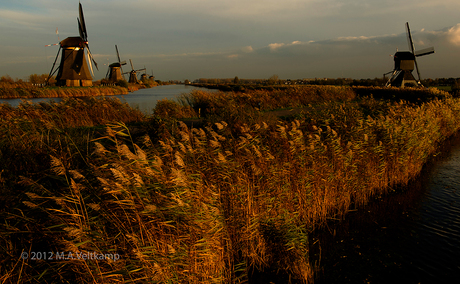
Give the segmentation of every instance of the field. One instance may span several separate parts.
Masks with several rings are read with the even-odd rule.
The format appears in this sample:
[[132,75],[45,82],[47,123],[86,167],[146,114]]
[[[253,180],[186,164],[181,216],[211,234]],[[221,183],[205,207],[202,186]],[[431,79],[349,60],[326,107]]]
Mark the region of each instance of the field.
[[197,91],[176,101],[159,101],[153,117],[147,117],[114,99],[104,98],[68,98],[59,103],[23,104],[16,109],[0,104],[0,160],[1,216],[3,221],[0,228],[1,283],[111,283],[115,282],[192,283],[265,283],[267,279],[276,283],[313,283],[321,262],[310,253],[311,244],[309,234],[330,219],[341,219],[345,214],[415,178],[428,158],[439,151],[439,144],[460,129],[460,100],[436,89],[389,89],[361,87],[305,86],[284,89],[210,93]]

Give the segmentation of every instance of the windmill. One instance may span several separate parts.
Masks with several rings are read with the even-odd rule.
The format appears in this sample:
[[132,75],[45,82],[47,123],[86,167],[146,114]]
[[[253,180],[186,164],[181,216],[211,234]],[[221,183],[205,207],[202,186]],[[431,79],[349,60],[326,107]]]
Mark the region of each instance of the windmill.
[[130,58],[130,63],[132,70],[130,72],[126,72],[122,74],[130,74],[129,81],[127,82],[132,83],[138,83],[137,74],[138,71],[145,71],[146,69],[146,68],[135,70],[133,66],[132,60]]
[[141,74],[141,80],[140,78],[141,82],[145,83],[146,82],[147,82],[148,79],[147,76],[145,65],[144,66],[144,72],[145,73]]
[[106,78],[110,81],[112,82],[116,82],[120,80],[124,80],[122,66],[127,64],[126,61],[121,61],[117,45],[115,45],[118,61],[109,65],[109,70],[108,70]]
[[[80,37],[69,37],[59,42],[60,47],[56,56],[56,58],[49,75],[48,81],[57,70],[58,72],[56,79],[58,86],[92,86],[92,78],[91,74],[94,74],[92,66],[92,61],[97,69],[97,64],[93,58],[89,48],[86,27],[81,3],[79,3],[79,16],[77,19]],[[62,49],[61,61],[59,67],[55,69],[56,62],[59,56]],[[87,52],[85,57],[85,48]]]
[[[395,61],[394,70],[391,72],[392,74],[389,80],[387,81],[386,86],[392,86],[403,87],[407,84],[413,84],[421,87],[421,80],[420,73],[416,59],[418,57],[431,54],[435,52],[433,47],[427,48],[419,51],[415,51],[414,45],[408,22],[406,22],[406,31],[408,43],[410,51],[397,51],[394,56],[394,63]],[[418,80],[416,80],[412,73],[415,67],[418,76]]]

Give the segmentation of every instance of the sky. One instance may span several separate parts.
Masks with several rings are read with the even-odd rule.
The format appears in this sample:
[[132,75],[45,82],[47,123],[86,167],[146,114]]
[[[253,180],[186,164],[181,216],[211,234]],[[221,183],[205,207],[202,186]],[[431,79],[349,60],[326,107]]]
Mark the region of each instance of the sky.
[[[144,68],[158,80],[194,80],[200,78],[227,78],[262,79],[277,75],[282,79],[325,78],[346,78],[361,79],[381,77],[394,68],[393,54],[397,51],[409,51],[404,24],[409,21],[416,50],[434,46],[436,53],[422,57],[417,60],[422,78],[460,78],[460,0],[302,0],[231,0],[128,0],[81,0],[88,33],[89,46],[99,68],[94,73],[94,80],[105,78],[109,64],[117,61],[115,45],[118,45],[121,60],[129,61],[123,71],[130,71],[129,58],[136,69]],[[58,51],[58,46],[44,47],[71,36],[78,36],[78,0],[4,0],[0,4],[0,75],[25,80],[32,74],[49,74]]]

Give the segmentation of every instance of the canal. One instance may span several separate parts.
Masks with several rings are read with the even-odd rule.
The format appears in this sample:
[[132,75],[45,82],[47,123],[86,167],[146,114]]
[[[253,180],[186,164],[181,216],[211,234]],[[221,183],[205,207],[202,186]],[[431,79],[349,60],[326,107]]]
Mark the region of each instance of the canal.
[[349,213],[343,222],[331,223],[311,240],[313,251],[317,253],[316,261],[321,253],[319,277],[315,283],[455,283],[460,275],[460,134],[446,143],[442,153],[426,166],[419,177],[403,188],[396,189],[390,195],[373,201],[364,207]]

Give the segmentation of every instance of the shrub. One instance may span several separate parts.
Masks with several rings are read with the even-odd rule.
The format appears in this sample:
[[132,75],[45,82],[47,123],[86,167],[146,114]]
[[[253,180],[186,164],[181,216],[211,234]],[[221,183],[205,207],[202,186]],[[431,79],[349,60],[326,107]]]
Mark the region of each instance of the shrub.
[[129,86],[128,82],[127,82],[124,80],[118,80],[116,84],[116,85],[121,87],[128,88]]

